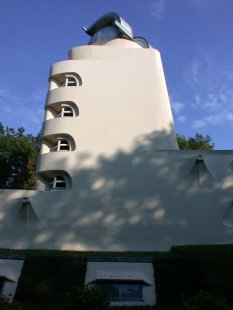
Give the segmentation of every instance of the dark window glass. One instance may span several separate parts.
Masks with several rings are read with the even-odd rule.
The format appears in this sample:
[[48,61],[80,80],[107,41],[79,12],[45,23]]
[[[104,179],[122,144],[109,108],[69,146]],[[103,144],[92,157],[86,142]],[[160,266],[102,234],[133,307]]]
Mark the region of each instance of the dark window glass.
[[64,139],[63,139],[59,141],[59,150],[62,151],[62,150],[69,151],[70,150],[70,146],[68,141]]
[[67,86],[77,86],[77,82],[76,82],[75,78],[71,77],[68,77],[67,80]]
[[65,180],[63,176],[56,176],[52,178],[51,179],[49,185],[50,183],[50,189],[54,189],[59,188],[59,189],[63,188],[64,189],[66,188],[66,184]]
[[73,117],[73,112],[72,108],[68,107],[64,107],[66,108],[62,108],[64,109],[63,112],[63,116],[68,116]]
[[99,285],[106,293],[110,301],[143,301],[143,286],[140,284],[119,284],[115,283],[117,284],[99,284]]

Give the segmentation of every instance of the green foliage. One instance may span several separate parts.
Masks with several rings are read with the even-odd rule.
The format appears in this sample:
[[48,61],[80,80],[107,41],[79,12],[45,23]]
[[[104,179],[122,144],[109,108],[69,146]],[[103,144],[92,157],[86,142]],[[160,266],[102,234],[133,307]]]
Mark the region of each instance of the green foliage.
[[[75,308],[75,304],[82,302],[85,295],[90,296],[91,294],[80,288],[84,285],[86,266],[86,258],[90,256],[115,257],[151,257],[154,265],[155,275],[157,306],[153,307],[135,307],[135,309],[182,310],[198,310],[203,308],[194,308],[199,301],[206,304],[214,300],[215,304],[219,305],[218,300],[221,302],[226,301],[229,310],[233,303],[233,245],[204,245],[202,246],[182,246],[174,247],[168,252],[89,252],[34,250],[0,250],[1,255],[12,257],[26,258],[15,296],[15,300],[21,304],[23,310],[52,309],[87,309],[82,306]],[[78,291],[80,292],[80,296],[76,297]],[[221,296],[217,301],[215,296]],[[200,291],[208,293],[198,294]],[[206,305],[206,310],[216,308],[208,308]],[[105,298],[99,300],[106,301]]]
[[185,300],[190,298],[194,295],[199,292],[203,285],[203,276],[202,271],[201,264],[192,257],[189,258],[179,257],[175,255],[173,256],[155,259],[154,263],[155,277],[156,288],[157,300],[158,305],[169,305],[178,306]]
[[39,152],[39,136],[35,137],[31,135],[26,135],[24,127],[18,128],[17,132],[12,128],[5,127],[5,130],[1,122],[0,124],[0,188],[9,189],[30,189],[34,188],[35,184],[35,174],[36,162]]
[[211,294],[208,292],[200,291],[198,294],[193,297],[188,301],[183,303],[182,308],[182,310],[226,310],[227,308],[225,302],[221,297]]
[[0,296],[0,309],[3,310],[19,310],[23,309],[21,307],[18,303],[14,302],[10,303],[7,298],[5,298],[2,296]]
[[202,286],[199,287],[200,290],[207,291],[214,295],[218,295],[224,298],[228,304],[233,305],[233,288],[232,284],[233,278],[233,245],[211,245],[207,246],[189,246],[173,247],[171,251],[173,254],[182,256],[186,260],[193,258],[200,265],[202,272]]
[[209,151],[213,150],[215,145],[214,144],[212,141],[211,137],[209,135],[203,136],[202,134],[198,133],[196,133],[195,137],[191,137],[187,138],[183,135],[181,135],[177,134],[177,139],[179,147],[182,150],[205,150]]
[[69,294],[72,290],[72,287],[84,285],[86,266],[86,258],[82,257],[56,256],[40,256],[38,257],[29,257],[25,260],[22,272],[16,292],[15,299],[19,302],[25,303],[52,304],[65,303],[69,298]]
[[75,287],[70,294],[70,298],[69,309],[75,309],[98,310],[102,310],[109,309],[110,304],[106,296],[102,290],[96,286],[92,285],[93,286],[89,286]]

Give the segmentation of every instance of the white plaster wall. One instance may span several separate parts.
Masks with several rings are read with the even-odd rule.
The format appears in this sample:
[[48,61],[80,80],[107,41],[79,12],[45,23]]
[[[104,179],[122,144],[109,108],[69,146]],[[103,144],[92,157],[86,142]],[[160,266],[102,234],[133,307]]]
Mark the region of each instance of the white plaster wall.
[[[54,152],[41,154],[38,163],[38,172],[40,176],[63,172],[69,182],[66,191],[34,191],[0,190],[0,247],[13,248],[45,248],[79,250],[122,251],[145,251],[168,250],[172,245],[185,244],[207,244],[232,243],[233,231],[230,207],[233,200],[232,190],[233,184],[233,151],[178,151],[169,101],[159,52],[153,49],[131,48],[130,41],[123,47],[119,40],[114,40],[110,46],[87,46],[74,48],[70,52],[70,60],[53,64],[50,77],[62,80],[67,72],[78,74],[82,80],[79,87],[61,87],[48,92],[46,107],[50,108],[55,104],[70,101],[79,108],[79,116],[72,118],[46,119],[43,128],[44,137],[52,135],[67,134],[73,137],[76,144],[76,150],[71,152]],[[203,156],[210,178],[199,183],[191,171],[199,153]],[[22,209],[22,197],[29,197],[33,209],[28,212]]]
[[[71,175],[73,183],[72,188],[66,191],[34,191],[0,190],[0,248],[42,248],[78,250],[123,251],[147,251],[168,250],[173,245],[198,244],[217,244],[232,243],[233,237],[233,227],[223,225],[223,219],[233,200],[232,189],[233,185],[232,164],[233,151],[224,152],[218,151],[209,152],[187,151],[154,151],[150,144],[144,142],[135,145],[134,151],[128,153],[118,152],[114,156],[99,158],[95,166],[81,168]],[[199,186],[190,173],[195,159],[199,154],[203,155],[206,165],[213,179]],[[27,220],[19,215],[23,197],[30,197],[31,204],[36,214],[38,219],[30,215]],[[77,157],[76,161],[70,168],[70,173],[78,166],[81,159]],[[63,158],[57,161],[58,166],[67,159]]]
[[[88,152],[95,156],[102,154],[109,155],[120,149],[125,150],[130,150],[136,137],[153,132],[163,132],[170,133],[165,140],[158,140],[155,144],[155,149],[177,149],[177,144],[173,127],[173,120],[159,52],[153,49],[133,48],[118,46],[118,40],[113,41],[117,41],[114,46],[96,46],[78,47],[70,50],[76,59],[56,63],[51,68],[50,77],[55,77],[67,72],[75,72],[80,75],[82,82],[81,87],[70,87],[55,89],[48,93],[47,106],[56,101],[67,100],[75,102],[79,108],[81,114],[66,129],[74,134],[83,152]],[[44,125],[44,134],[50,134],[50,125],[48,121]],[[54,131],[59,130],[60,125],[58,121],[52,125]],[[79,51],[81,55],[85,53],[85,59],[78,59]]]
[[[46,136],[68,134],[76,141],[76,151],[60,154],[56,152],[48,154],[46,144],[42,141],[41,155],[38,164],[38,173],[45,173],[49,171],[66,171],[72,178],[72,185],[76,186],[78,171],[83,168],[94,168],[101,156],[113,156],[119,152],[132,152],[136,144],[147,135],[153,135],[153,149],[158,150],[178,150],[170,105],[159,51],[152,49],[143,49],[133,42],[127,40],[117,39],[100,46],[86,46],[73,48],[70,52],[70,60],[59,62],[51,66],[50,80],[64,80],[66,73],[71,73],[80,77],[80,87],[62,87],[49,90],[46,102],[46,110],[62,102],[71,102],[79,109],[79,116],[71,118],[57,118],[51,119],[51,113],[46,116],[42,131],[42,136],[46,140]],[[38,189],[44,189],[43,183],[38,182]]]

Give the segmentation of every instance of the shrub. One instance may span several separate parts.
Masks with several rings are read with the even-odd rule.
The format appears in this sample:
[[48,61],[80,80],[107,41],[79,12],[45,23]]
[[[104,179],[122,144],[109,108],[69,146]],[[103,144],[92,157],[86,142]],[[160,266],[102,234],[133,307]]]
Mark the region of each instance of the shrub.
[[188,301],[182,304],[182,310],[226,310],[227,308],[225,304],[225,302],[222,298],[209,293],[208,292],[200,291],[200,292]]
[[106,297],[106,296],[103,291],[101,291],[98,287],[94,286],[85,286],[81,287],[75,287],[69,295],[70,297],[69,309],[73,309],[98,310],[104,310],[109,309],[109,302]]
[[0,309],[3,310],[21,310],[21,308],[19,304],[14,302],[10,303],[8,299],[3,296],[0,296]]
[[15,296],[15,300],[22,303],[37,304],[59,304],[66,303],[67,296],[65,293],[71,291],[73,286],[80,286],[84,284],[86,265],[86,259],[79,257],[69,257],[61,256],[57,257],[51,256],[45,256],[41,257],[32,257],[26,258],[24,265]]
[[200,291],[203,287],[203,277],[200,263],[192,258],[172,257],[170,258],[163,258],[155,260],[154,265],[156,286],[157,302],[158,305],[163,306],[167,305],[178,306],[185,300],[189,299]]

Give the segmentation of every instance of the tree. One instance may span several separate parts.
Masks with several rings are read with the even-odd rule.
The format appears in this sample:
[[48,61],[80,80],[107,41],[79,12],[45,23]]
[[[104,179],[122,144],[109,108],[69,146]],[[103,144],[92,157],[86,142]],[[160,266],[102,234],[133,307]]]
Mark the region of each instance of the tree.
[[35,187],[35,174],[36,162],[39,152],[39,135],[35,137],[32,135],[26,135],[24,127],[18,128],[17,132],[12,128],[6,127],[4,130],[4,126],[0,122],[0,188],[9,189],[31,189]]
[[205,150],[209,151],[213,150],[215,145],[212,141],[211,137],[208,135],[203,136],[202,134],[198,133],[196,133],[195,137],[191,137],[187,138],[183,135],[181,135],[177,134],[177,139],[179,147],[182,150]]
[[111,308],[109,306],[110,304],[104,291],[103,291],[97,286],[91,285],[93,286],[74,287],[72,291],[69,294],[70,303],[69,304],[69,309],[77,309],[96,310],[106,310]]

